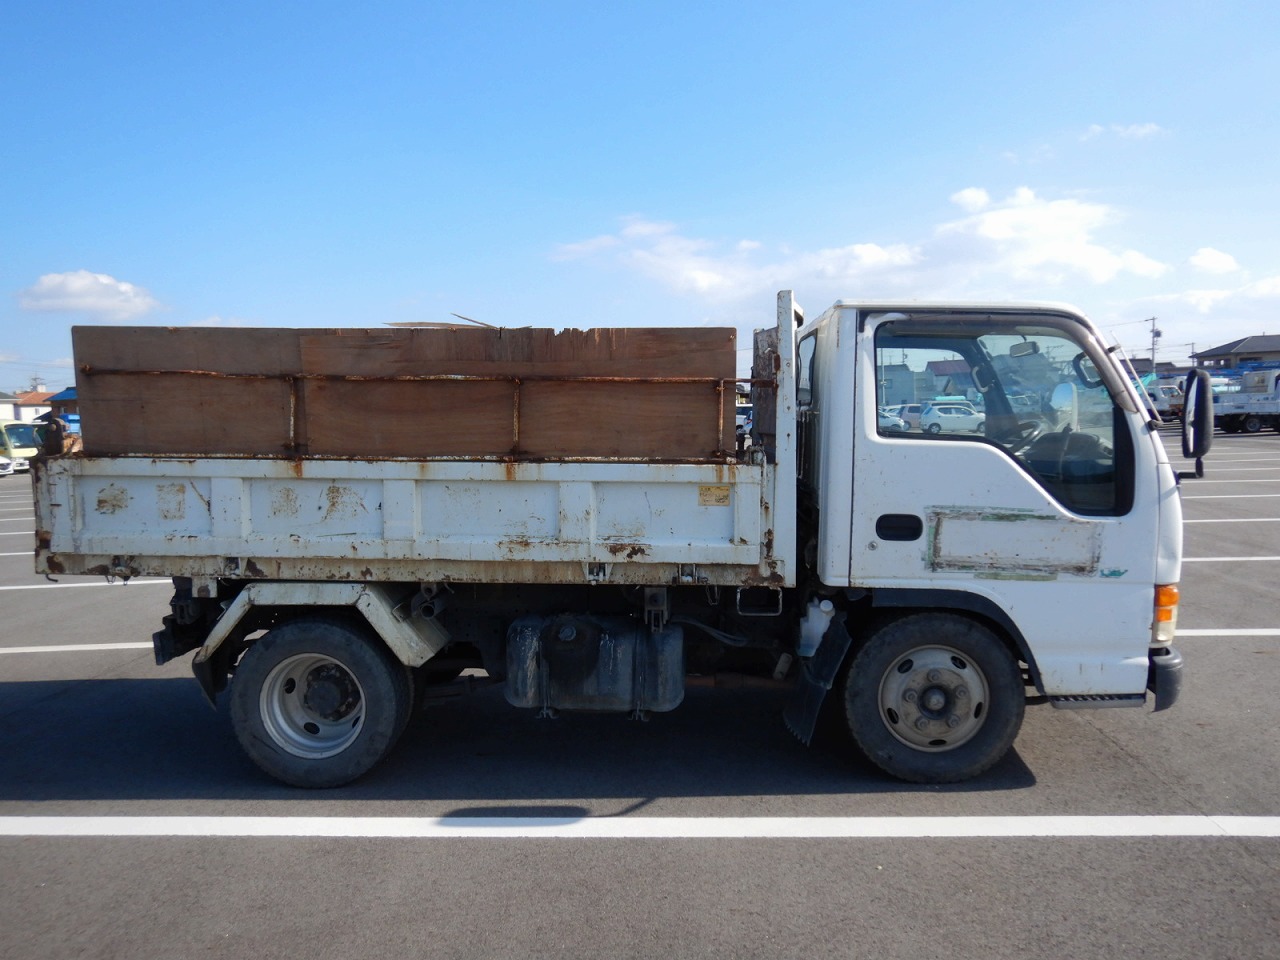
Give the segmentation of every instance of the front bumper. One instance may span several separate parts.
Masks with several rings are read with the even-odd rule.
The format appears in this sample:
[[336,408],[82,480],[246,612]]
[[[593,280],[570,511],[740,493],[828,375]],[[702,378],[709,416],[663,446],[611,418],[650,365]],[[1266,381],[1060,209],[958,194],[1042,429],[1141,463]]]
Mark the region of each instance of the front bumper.
[[1150,647],[1147,689],[1154,695],[1153,713],[1173,707],[1180,693],[1182,679],[1183,657],[1173,646]]

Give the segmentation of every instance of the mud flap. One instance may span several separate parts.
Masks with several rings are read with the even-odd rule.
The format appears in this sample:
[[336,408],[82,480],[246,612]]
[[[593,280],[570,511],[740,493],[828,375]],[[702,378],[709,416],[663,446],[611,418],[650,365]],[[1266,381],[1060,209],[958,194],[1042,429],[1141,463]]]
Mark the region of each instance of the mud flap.
[[788,729],[803,743],[808,745],[812,739],[821,707],[832,686],[853,640],[845,627],[846,613],[838,612],[834,617],[813,657],[802,661],[800,678],[790,700],[782,713]]

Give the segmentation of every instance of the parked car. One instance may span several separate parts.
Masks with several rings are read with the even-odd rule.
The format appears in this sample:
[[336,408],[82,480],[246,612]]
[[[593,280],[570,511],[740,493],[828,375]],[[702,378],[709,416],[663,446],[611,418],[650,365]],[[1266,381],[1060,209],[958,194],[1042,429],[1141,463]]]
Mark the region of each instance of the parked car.
[[922,407],[921,403],[909,403],[905,404],[893,405],[883,408],[886,412],[903,420],[907,425],[907,430],[918,429]]
[[878,411],[878,430],[883,433],[898,432],[906,432],[909,428],[907,421],[891,412],[889,408],[880,408]]
[[972,406],[953,403],[934,404],[921,414],[920,424],[923,431],[931,434],[948,433],[981,432],[985,425],[985,417],[977,412]]
[[0,457],[0,476],[7,476],[13,474],[15,469],[14,461],[6,457]]

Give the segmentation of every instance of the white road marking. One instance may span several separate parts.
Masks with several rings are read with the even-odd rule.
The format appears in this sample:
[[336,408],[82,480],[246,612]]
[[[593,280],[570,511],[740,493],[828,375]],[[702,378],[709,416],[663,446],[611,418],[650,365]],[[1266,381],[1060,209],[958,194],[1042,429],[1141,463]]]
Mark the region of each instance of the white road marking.
[[1232,628],[1210,629],[1183,629],[1179,628],[1176,632],[1177,637],[1197,637],[1224,636],[1237,637],[1280,636],[1280,628]]
[[123,587],[131,585],[144,585],[161,584],[170,585],[172,581],[168,579],[135,579],[127,582],[121,581],[80,582],[68,583],[46,583],[15,586],[0,586],[0,591],[13,591],[43,589],[97,587]]
[[31,537],[35,534],[33,530],[26,530],[22,531],[14,531],[0,532],[0,536],[20,536]]
[[296,837],[443,839],[469,838],[596,839],[718,839],[821,838],[852,839],[916,838],[1204,837],[1213,838],[1280,838],[1280,817],[1274,816],[1154,816],[759,817],[546,817],[429,817],[77,816],[0,816],[0,836],[29,837]]
[[77,644],[29,646],[11,647],[0,647],[0,654],[21,654],[75,652],[93,652],[109,650],[142,649],[153,649],[153,644],[149,642],[120,642],[114,643]]
[[0,557],[13,557],[17,556],[28,557],[33,557],[33,552],[31,550],[18,552],[0,553]]
[[1220,518],[1218,519],[1207,519],[1183,520],[1183,524],[1204,523],[1228,523],[1239,522],[1246,523],[1269,522],[1280,522],[1280,518]]
[[1280,560],[1280,556],[1242,556],[1238,557],[1183,557],[1183,563],[1196,562],[1249,562],[1272,561]]
[[1182,496],[1182,500],[1225,499],[1254,499],[1280,497],[1280,494],[1244,494],[1240,495],[1216,495]]
[[0,519],[0,523],[16,523],[20,522],[27,523],[34,523],[34,516],[26,516],[28,517],[14,518],[6,518]]

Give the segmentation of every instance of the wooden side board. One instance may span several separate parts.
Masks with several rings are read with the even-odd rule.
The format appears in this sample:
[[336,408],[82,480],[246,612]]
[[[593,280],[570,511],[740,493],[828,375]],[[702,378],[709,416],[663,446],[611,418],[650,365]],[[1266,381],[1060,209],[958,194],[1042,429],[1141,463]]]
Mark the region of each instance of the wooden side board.
[[543,329],[271,329],[75,327],[73,337],[84,448],[89,455],[208,455],[388,457],[449,457],[715,459],[734,449],[735,338],[732,328],[624,328],[554,331]]

